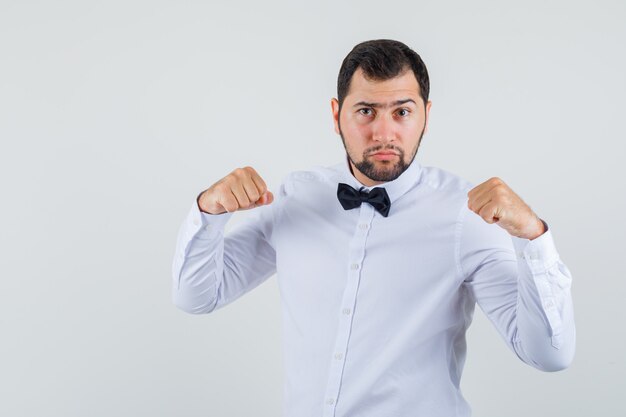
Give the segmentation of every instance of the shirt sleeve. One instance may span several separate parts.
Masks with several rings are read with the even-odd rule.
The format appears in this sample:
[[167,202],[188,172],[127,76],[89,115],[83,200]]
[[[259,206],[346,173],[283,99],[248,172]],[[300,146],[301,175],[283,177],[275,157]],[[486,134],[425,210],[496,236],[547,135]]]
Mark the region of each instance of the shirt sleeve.
[[515,237],[496,224],[489,224],[468,208],[466,199],[460,218],[457,231],[459,268],[464,280],[463,284],[509,346],[522,361],[542,371],[558,371],[567,368],[573,360],[576,336],[571,291],[572,275],[557,253],[551,230],[545,222],[546,232],[532,240]]
[[225,225],[234,213],[211,214],[200,211],[196,198],[179,230],[172,267],[172,300],[176,306],[187,313],[196,314],[209,313],[230,303],[262,283],[276,272],[276,255],[271,239],[274,222],[275,208],[280,202],[280,195],[275,196],[274,202],[267,205],[240,212],[244,218],[225,235]]

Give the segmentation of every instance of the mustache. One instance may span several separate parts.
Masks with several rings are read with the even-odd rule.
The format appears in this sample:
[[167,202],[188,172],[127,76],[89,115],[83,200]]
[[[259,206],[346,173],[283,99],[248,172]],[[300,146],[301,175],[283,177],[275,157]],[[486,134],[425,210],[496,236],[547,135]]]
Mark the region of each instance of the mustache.
[[401,155],[403,154],[403,151],[400,149],[395,148],[391,147],[384,148],[380,147],[382,148],[377,148],[369,151],[367,154],[368,155],[372,155],[379,152],[383,151],[387,151],[392,152],[396,154]]

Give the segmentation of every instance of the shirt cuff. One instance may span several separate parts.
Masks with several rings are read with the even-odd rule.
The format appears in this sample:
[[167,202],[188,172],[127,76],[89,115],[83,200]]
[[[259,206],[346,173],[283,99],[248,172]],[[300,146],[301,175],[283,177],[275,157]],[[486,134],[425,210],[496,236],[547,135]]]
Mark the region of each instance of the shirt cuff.
[[551,231],[544,220],[540,219],[543,223],[546,229],[544,233],[538,237],[532,240],[511,236],[517,257],[526,261],[531,271],[537,273],[545,271],[555,264],[559,257],[556,249]]
[[226,212],[218,214],[211,214],[203,212],[200,209],[196,198],[193,203],[187,217],[187,225],[192,237],[199,236],[203,238],[207,238],[211,237],[215,234],[223,231],[227,222],[234,213],[235,212]]

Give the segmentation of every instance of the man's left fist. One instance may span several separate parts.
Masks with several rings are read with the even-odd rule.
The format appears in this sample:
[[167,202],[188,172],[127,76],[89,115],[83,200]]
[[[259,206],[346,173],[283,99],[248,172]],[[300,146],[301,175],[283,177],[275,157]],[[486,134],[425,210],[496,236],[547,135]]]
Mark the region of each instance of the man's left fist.
[[531,240],[536,238],[543,234],[546,230],[544,224],[526,203],[506,184],[499,177],[493,177],[488,180],[471,189],[468,193],[468,205],[469,209],[476,213],[488,223],[496,223],[510,234],[514,236]]

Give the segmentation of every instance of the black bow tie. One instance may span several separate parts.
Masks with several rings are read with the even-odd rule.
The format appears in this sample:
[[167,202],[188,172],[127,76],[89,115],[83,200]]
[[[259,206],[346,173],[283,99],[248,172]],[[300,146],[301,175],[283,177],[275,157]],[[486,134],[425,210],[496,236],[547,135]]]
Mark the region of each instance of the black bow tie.
[[339,201],[345,210],[353,209],[360,206],[362,202],[368,202],[372,206],[386,218],[390,209],[391,202],[386,190],[381,187],[374,187],[371,191],[361,190],[357,190],[348,184],[342,183],[338,183],[337,196]]

